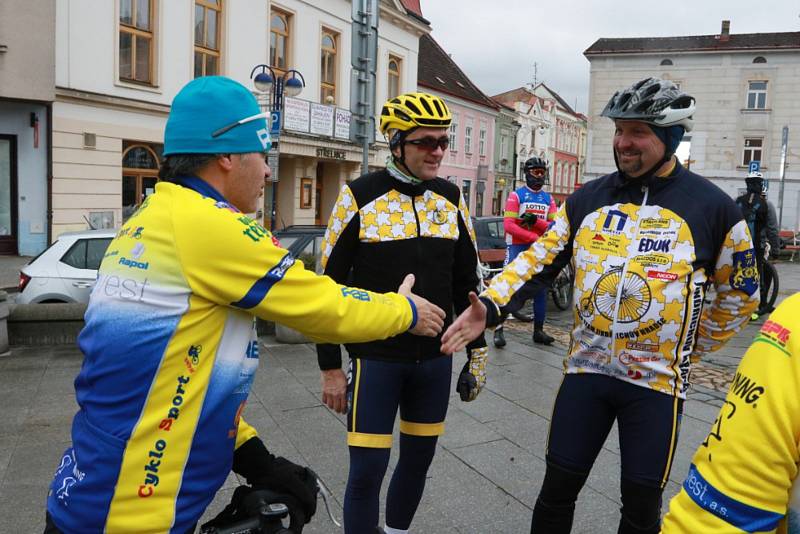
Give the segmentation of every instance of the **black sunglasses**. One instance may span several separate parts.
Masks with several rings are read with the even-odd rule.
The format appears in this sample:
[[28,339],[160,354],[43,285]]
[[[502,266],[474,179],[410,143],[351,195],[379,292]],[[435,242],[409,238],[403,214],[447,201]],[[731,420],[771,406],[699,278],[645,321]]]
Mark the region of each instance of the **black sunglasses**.
[[430,151],[434,151],[437,147],[445,151],[449,146],[449,136],[444,136],[437,138],[431,136],[427,136],[417,139],[407,140],[406,143],[414,145],[423,150]]

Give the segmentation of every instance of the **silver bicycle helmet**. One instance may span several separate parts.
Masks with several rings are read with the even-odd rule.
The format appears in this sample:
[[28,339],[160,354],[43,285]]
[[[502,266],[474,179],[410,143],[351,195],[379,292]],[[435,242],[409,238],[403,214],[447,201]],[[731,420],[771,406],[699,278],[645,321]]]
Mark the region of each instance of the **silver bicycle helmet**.
[[691,131],[693,126],[692,117],[695,111],[695,98],[681,91],[672,81],[655,78],[646,78],[621,91],[616,92],[611,98],[600,115],[613,119],[641,121],[659,127],[682,126],[686,132]]

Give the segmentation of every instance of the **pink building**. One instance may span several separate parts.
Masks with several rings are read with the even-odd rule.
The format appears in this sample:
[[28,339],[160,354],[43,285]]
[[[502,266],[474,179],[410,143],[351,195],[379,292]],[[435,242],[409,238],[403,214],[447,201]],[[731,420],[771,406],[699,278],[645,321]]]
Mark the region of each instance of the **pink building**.
[[450,133],[450,145],[440,168],[440,175],[459,185],[472,216],[493,215],[493,200],[496,196],[493,164],[495,144],[495,122],[499,113],[499,106],[476,87],[450,57],[430,35],[423,35],[420,39],[418,71],[418,90],[438,95],[445,100],[453,117]]

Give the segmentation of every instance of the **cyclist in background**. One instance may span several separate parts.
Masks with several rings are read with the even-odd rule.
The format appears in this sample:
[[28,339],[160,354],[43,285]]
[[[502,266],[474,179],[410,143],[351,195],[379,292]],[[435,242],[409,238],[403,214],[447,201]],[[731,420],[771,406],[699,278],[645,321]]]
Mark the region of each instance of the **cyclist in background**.
[[[613,154],[618,171],[590,182],[566,199],[549,231],[494,278],[480,298],[471,295],[471,308],[459,317],[443,336],[443,350],[452,352],[499,320],[501,307],[531,278],[546,288],[570,258],[575,266],[575,323],[564,375],[556,396],[548,439],[545,477],[533,513],[531,533],[562,534],[570,531],[577,497],[615,420],[619,427],[622,508],[618,534],[657,534],[659,529],[662,492],[671,468],[692,362],[721,346],[745,325],[757,304],[757,276],[755,254],[749,232],[733,199],[708,180],[682,167],[673,155],[684,133],[692,128],[695,100],[669,81],[648,78],[612,95],[601,115],[614,120]],[[716,299],[704,309],[704,293],[710,282],[716,287]]]
[[[415,273],[418,293],[447,311],[446,324],[452,320],[453,308],[459,313],[469,306],[469,293],[478,287],[478,259],[471,219],[458,186],[436,176],[449,142],[450,110],[440,97],[425,93],[407,93],[386,101],[381,111],[380,130],[388,139],[391,155],[385,168],[365,175],[342,187],[328,223],[322,260],[326,276],[375,291],[391,286],[407,272]],[[317,345],[318,361],[322,372],[323,400],[333,410],[348,413],[347,422],[350,467],[344,502],[344,526],[346,534],[371,534],[378,529],[380,488],[390,457],[393,430],[398,408],[400,412],[399,458],[386,494],[386,534],[407,533],[424,490],[427,472],[435,452],[438,437],[443,434],[452,374],[452,356],[440,352],[440,340],[404,334],[384,341],[346,345],[350,358],[347,382],[343,372],[340,345]],[[487,347],[482,335],[468,345],[468,359],[458,378],[457,389],[463,401],[473,401],[484,385]]]
[[763,274],[760,286],[760,305],[757,311],[753,314],[752,319],[756,319],[760,316],[771,312],[767,299],[770,286],[772,282],[767,276],[768,270],[764,269],[764,262],[768,261],[769,250],[773,254],[777,254],[780,249],[779,232],[775,208],[767,199],[768,182],[760,171],[747,174],[746,181],[747,191],[735,200],[740,209],[751,234],[757,254],[758,271]]
[[[523,168],[526,184],[511,193],[507,199],[504,216],[504,224],[507,246],[504,266],[514,260],[520,252],[528,249],[549,227],[557,210],[553,197],[542,188],[548,183],[548,161],[539,157],[532,157],[525,162]],[[545,321],[547,288],[529,291],[523,288],[516,302],[521,307],[528,298],[533,298],[533,319],[534,323],[533,342],[548,345],[555,339],[544,332],[543,327]],[[493,341],[496,347],[506,346],[502,323],[495,329]],[[511,305],[506,311],[514,313],[518,311]]]
[[687,533],[722,534],[745,532],[800,534],[800,488],[797,463],[800,453],[797,437],[800,433],[800,293],[787,299],[770,315],[739,365],[721,410],[706,439],[697,450],[681,490],[671,501],[662,528],[662,534],[683,534]]

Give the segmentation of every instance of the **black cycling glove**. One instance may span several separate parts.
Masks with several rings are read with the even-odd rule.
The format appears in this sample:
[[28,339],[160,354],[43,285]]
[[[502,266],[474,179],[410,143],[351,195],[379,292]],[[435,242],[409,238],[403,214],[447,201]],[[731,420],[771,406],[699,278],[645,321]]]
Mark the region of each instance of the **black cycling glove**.
[[533,213],[526,213],[521,216],[523,223],[527,226],[531,226],[531,227],[537,222],[538,218],[539,218],[537,214]]
[[299,508],[302,512],[304,523],[308,523],[315,513],[317,504],[317,485],[315,476],[306,468],[296,464],[282,457],[276,457],[268,451],[260,438],[254,437],[243,444],[235,451],[232,470],[236,473],[245,477],[248,483],[255,489],[267,489],[293,498],[294,503],[286,502],[290,509],[290,517],[292,508]]

